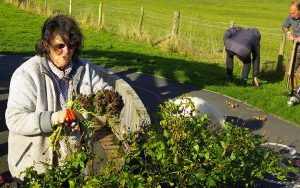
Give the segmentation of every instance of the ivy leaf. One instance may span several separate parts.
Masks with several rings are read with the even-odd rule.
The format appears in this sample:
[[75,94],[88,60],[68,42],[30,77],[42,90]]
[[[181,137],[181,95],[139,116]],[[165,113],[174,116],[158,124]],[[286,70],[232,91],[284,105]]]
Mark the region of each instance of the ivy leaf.
[[163,155],[162,151],[158,151],[157,155],[156,153],[156,157],[159,161],[161,159]]
[[153,179],[152,176],[148,176],[147,178],[147,182],[150,183],[154,180]]
[[140,155],[141,153],[141,151],[136,151],[133,155],[136,157]]
[[125,183],[126,183],[124,179],[121,179],[120,183],[121,187],[125,187]]
[[80,167],[83,168],[85,167],[85,165],[83,161],[80,161]]
[[168,138],[169,138],[169,134],[167,130],[165,128],[164,132],[163,132],[165,137]]
[[75,182],[73,180],[70,180],[68,181],[70,188],[75,188]]
[[174,161],[173,160],[174,164],[178,164],[179,160],[178,162],[178,157],[175,156]]
[[230,156],[230,159],[233,160],[236,158],[235,154],[232,152]]
[[209,155],[210,156],[208,152],[206,153],[205,154],[205,158],[208,159],[209,159]]
[[220,142],[223,149],[226,149],[227,148],[227,144],[223,141]]
[[162,142],[160,142],[160,146],[161,150],[164,150],[165,148],[165,144]]
[[213,178],[212,177],[208,177],[208,182],[207,180],[208,187],[214,187],[215,186],[215,182]]
[[129,164],[131,160],[130,161],[130,157],[126,157],[125,162],[127,164]]
[[206,174],[205,171],[205,169],[204,168],[200,168],[196,174],[196,177],[199,179],[204,179]]

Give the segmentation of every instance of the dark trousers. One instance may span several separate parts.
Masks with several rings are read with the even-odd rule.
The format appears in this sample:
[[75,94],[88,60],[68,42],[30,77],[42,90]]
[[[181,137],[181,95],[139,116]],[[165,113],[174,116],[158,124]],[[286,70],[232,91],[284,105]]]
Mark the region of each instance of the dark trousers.
[[294,72],[296,72],[300,64],[300,43],[297,43],[296,46],[296,60],[294,68]]
[[242,61],[244,65],[243,64],[242,75],[242,79],[247,80],[250,71],[251,65],[251,54],[248,54],[250,55],[246,57],[242,57],[229,50],[226,49],[226,55],[227,53],[226,60],[226,68],[228,77],[233,75],[233,68],[234,62],[233,60],[235,55]]

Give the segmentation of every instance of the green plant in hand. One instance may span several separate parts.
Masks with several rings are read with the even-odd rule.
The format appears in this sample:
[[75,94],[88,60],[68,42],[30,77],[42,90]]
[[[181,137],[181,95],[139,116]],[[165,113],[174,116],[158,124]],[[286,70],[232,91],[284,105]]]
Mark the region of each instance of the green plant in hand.
[[88,95],[80,94],[77,96],[75,98],[70,104],[74,110],[79,112],[82,113],[88,113],[94,116],[114,116],[112,115],[118,116],[124,105],[121,95],[117,92],[110,90],[100,90],[93,94]]
[[102,92],[98,91],[95,95],[94,99],[95,113],[98,115],[102,115],[104,114],[109,117],[119,114],[123,107],[124,106],[123,101],[120,95],[116,92],[109,90],[105,90]]
[[[122,98],[122,97],[118,92],[110,90],[100,90],[93,94],[87,95],[79,94],[71,103],[72,109],[82,114],[89,114],[96,118],[100,116],[104,116],[105,117],[107,121],[105,122],[111,127],[116,126],[118,123],[120,113],[124,105]],[[89,127],[89,130],[93,130],[94,126],[93,121],[86,119],[82,122],[88,127]],[[93,131],[89,133],[90,135],[94,133]]]
[[[56,186],[61,187],[74,187],[78,185],[82,185],[91,178],[82,172],[89,170],[93,153],[89,145],[85,144],[84,146],[78,146],[76,153],[72,153],[63,160],[59,166],[51,165],[44,163],[45,169],[46,169],[45,173],[39,174],[31,167],[27,168],[24,173],[25,175],[23,187],[52,187]],[[85,114],[90,114],[96,118],[99,116],[105,116],[108,118],[118,119],[121,111],[124,105],[122,98],[117,92],[109,90],[102,90],[104,91],[99,91],[95,94],[87,95],[80,94],[76,96],[74,100],[67,102],[68,107],[78,113]],[[89,137],[93,136],[95,132],[94,125],[94,121],[91,119],[83,119],[79,121],[83,137],[87,136]],[[60,139],[60,135],[65,125],[59,124],[54,132],[51,134],[50,139],[51,144],[48,147],[52,146],[54,151],[59,155],[58,143]],[[68,119],[73,120],[76,118],[74,117],[68,117]],[[100,111],[97,109],[103,109]],[[87,135],[84,131],[87,131]],[[84,140],[86,138],[80,138]]]

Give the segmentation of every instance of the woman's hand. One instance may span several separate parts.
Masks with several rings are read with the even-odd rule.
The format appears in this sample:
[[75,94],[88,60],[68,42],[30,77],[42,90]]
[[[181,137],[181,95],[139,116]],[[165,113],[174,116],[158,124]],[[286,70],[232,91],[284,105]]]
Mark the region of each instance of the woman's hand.
[[287,34],[287,39],[290,41],[294,40],[294,37],[290,31],[289,31],[285,34]]
[[77,113],[74,111],[70,109],[66,109],[62,110],[52,113],[51,118],[51,123],[53,127],[60,125],[70,126],[73,122],[76,122],[76,119],[83,120],[79,117],[82,117],[81,114]]

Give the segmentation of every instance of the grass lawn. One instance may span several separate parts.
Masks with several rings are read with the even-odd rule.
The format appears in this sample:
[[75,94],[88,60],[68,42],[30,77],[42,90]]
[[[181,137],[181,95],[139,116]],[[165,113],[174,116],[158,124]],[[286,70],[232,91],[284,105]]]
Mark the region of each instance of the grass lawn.
[[[258,89],[251,87],[244,88],[234,84],[225,83],[226,73],[224,62],[219,56],[215,58],[213,54],[203,54],[199,57],[189,57],[175,53],[170,53],[162,52],[160,48],[152,46],[145,42],[136,42],[127,38],[122,38],[114,34],[104,31],[99,32],[92,28],[83,27],[83,32],[85,36],[85,44],[84,51],[82,55],[90,60],[103,66],[132,70],[165,77],[184,83],[188,83],[203,88],[219,92],[226,95],[236,98],[262,110],[294,123],[300,125],[300,119],[295,115],[300,113],[300,104],[293,107],[287,107],[287,102],[288,98],[280,95],[285,88],[285,82],[284,77],[273,72],[269,72],[261,75],[260,80],[262,86]],[[184,0],[178,0],[181,10],[190,16],[196,16],[205,19],[213,19],[223,21],[234,19],[242,24],[270,27],[280,27],[287,14],[287,8],[289,1],[256,1],[249,3],[249,1],[238,1],[226,4],[225,1],[202,1],[195,6],[196,0],[182,1]],[[46,17],[23,11],[0,0],[0,22],[1,26],[0,31],[1,38],[0,43],[0,54],[21,54],[34,55],[34,45],[40,35],[40,31],[43,23]],[[158,1],[156,11],[167,11],[171,12],[178,7],[174,2],[167,6],[167,1]],[[236,63],[235,68],[236,82],[240,79],[241,72],[240,67],[240,63]],[[145,7],[154,8],[154,4],[149,1],[140,1]],[[132,7],[134,1],[125,1],[122,5]],[[107,4],[114,2],[117,5],[121,5],[118,1],[107,1]],[[202,7],[201,11],[198,11],[197,7]],[[249,15],[255,15],[251,18]]]
[[[288,15],[288,4],[292,1],[286,0],[263,0],[265,1],[257,0],[252,0],[251,2],[247,0],[222,0],[224,1],[216,0],[172,0],[174,1],[166,0],[155,1],[147,0],[126,0],[128,1],[120,0],[103,0],[103,5],[109,9],[113,10],[118,7],[124,10],[136,10],[136,13],[140,13],[140,8],[143,7],[145,11],[154,12],[160,14],[159,16],[168,15],[173,16],[174,11],[180,11],[182,17],[192,17],[207,20],[213,20],[217,22],[224,22],[228,23],[233,20],[242,25],[250,25],[259,27],[280,28],[283,20]],[[89,0],[88,2],[84,0],[77,0],[72,2],[72,13],[76,14],[80,14],[80,10],[90,9],[90,11],[98,11],[99,0]],[[69,1],[67,0],[56,1],[52,0],[47,0],[48,7],[58,10],[59,9],[68,12],[69,10]],[[44,0],[38,0],[43,6]]]

